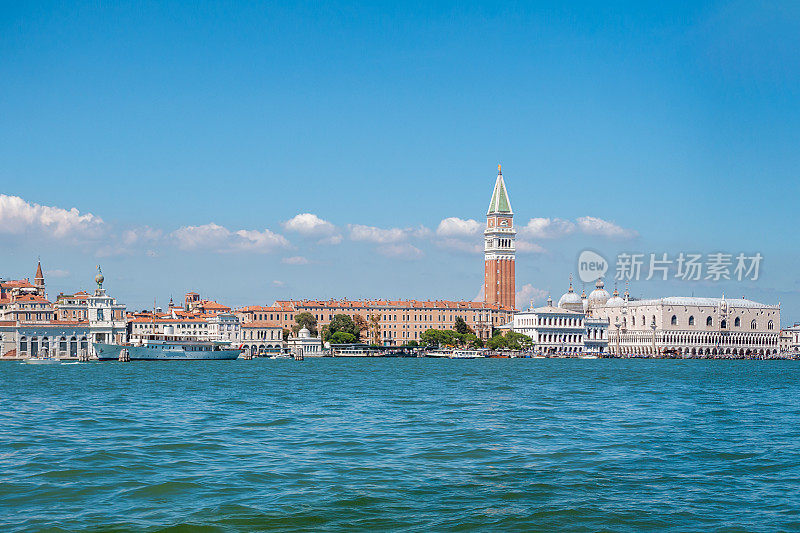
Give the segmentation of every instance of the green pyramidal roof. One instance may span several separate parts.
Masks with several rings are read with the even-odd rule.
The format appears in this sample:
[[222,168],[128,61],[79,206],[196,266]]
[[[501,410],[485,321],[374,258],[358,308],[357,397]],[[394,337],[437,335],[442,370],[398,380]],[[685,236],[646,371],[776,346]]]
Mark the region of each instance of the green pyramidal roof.
[[503,178],[502,174],[498,173],[496,182],[487,214],[498,213],[513,214]]

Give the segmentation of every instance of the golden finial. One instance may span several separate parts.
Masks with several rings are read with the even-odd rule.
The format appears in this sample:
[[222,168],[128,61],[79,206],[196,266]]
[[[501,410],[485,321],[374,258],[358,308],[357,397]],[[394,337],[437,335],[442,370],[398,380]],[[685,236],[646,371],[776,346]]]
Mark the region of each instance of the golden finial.
[[502,174],[501,169],[501,164],[498,164],[498,174]]

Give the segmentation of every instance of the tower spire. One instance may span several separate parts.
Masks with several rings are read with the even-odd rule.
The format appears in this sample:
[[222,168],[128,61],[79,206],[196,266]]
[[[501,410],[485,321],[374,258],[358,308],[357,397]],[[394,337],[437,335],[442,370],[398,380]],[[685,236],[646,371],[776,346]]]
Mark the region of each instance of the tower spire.
[[34,284],[37,290],[41,292],[41,295],[44,295],[45,283],[40,259],[37,264],[36,274],[35,275]]
[[487,222],[484,234],[484,257],[485,261],[484,286],[485,302],[491,304],[495,304],[512,309],[516,309],[515,278],[515,237],[516,233],[513,223],[513,214],[503,177],[501,165],[498,163],[498,172],[492,196],[487,214]]

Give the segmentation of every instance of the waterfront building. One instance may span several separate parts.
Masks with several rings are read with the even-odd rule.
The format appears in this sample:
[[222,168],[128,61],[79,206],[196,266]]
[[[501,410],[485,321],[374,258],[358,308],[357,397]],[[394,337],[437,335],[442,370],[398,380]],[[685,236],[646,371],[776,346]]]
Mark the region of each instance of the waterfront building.
[[669,297],[656,299],[636,300],[625,297],[592,307],[592,316],[609,320],[609,349],[616,355],[652,355],[743,357],[771,356],[779,352],[780,306],[764,304],[745,299],[686,297]]
[[429,329],[454,329],[456,317],[462,318],[478,337],[485,340],[491,337],[492,329],[510,321],[513,316],[513,309],[483,302],[457,301],[383,300],[286,300],[277,302],[271,307],[249,306],[235,310],[244,323],[254,319],[265,321],[290,330],[296,323],[295,316],[306,311],[316,318],[318,330],[329,323],[337,313],[354,317],[361,316],[369,327],[361,333],[363,341],[388,346],[397,346],[420,340],[422,333]]
[[[185,305],[184,310],[194,314],[206,314],[210,315],[222,313],[229,313],[233,310],[229,307],[212,300],[202,299],[198,293],[194,292],[188,292],[185,297]],[[170,298],[170,308],[174,308],[172,302],[172,298]]]
[[205,319],[208,324],[208,333],[210,340],[218,342],[224,342],[232,344],[239,344],[242,338],[239,319],[237,316],[229,312],[222,312],[209,316]]
[[515,240],[516,232],[513,225],[513,213],[500,166],[498,164],[498,173],[487,213],[487,222],[484,234],[484,300],[487,304],[496,305],[510,309],[515,309]]
[[284,352],[286,348],[286,343],[283,338],[283,328],[275,323],[266,321],[251,321],[241,325],[241,345],[243,349],[255,356],[255,355]]
[[318,357],[323,355],[323,349],[320,337],[313,337],[308,329],[304,327],[299,330],[297,336],[291,336],[288,340],[288,347],[291,354],[296,357],[300,356],[305,357]]
[[[7,291],[8,299],[3,318],[0,322],[0,354],[7,357],[24,357],[48,355],[62,357],[76,357],[82,354],[93,355],[92,342],[124,342],[126,338],[126,328],[124,318],[125,306],[117,303],[115,299],[107,295],[102,286],[104,280],[99,268],[95,280],[97,287],[94,294],[75,298],[65,297],[63,310],[54,307],[44,296],[45,283],[39,263],[32,291],[28,284],[16,283]],[[75,310],[75,306],[79,306],[80,314]]]
[[608,350],[608,320],[590,317],[581,310],[582,306],[581,300],[574,292],[570,282],[570,289],[560,298],[558,307],[553,306],[553,301],[549,297],[545,306],[525,310],[515,314],[512,321],[503,328],[532,337],[535,351],[545,354],[575,356],[586,354],[605,354]]
[[796,353],[800,352],[800,323],[796,323],[791,327],[781,330],[781,352],[785,352]]

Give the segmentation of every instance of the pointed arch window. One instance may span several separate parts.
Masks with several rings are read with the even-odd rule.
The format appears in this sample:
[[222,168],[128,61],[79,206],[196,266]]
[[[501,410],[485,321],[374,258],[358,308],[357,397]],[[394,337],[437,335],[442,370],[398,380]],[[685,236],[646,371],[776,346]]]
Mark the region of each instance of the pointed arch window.
[[757,327],[757,323],[755,319],[754,318],[751,322],[751,330],[755,330]]
[[713,325],[713,320],[711,316],[708,316],[706,321],[706,325],[710,327],[711,326]]
[[671,324],[672,326],[676,326],[677,324],[677,316],[675,315],[674,314],[671,318]]
[[694,326],[695,324],[695,320],[693,315],[689,317],[688,321],[688,325],[690,326]]
[[734,321],[734,327],[740,327],[741,323],[740,317],[736,317]]

